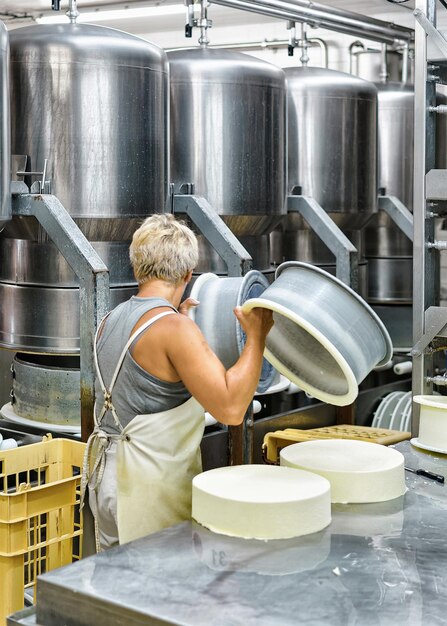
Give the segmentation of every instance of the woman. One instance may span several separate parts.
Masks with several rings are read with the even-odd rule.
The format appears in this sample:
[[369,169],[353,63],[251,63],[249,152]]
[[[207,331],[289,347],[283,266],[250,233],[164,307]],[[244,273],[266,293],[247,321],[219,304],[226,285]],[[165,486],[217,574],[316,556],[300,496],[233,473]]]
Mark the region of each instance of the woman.
[[106,318],[99,330],[95,355],[97,371],[97,401],[95,411],[95,430],[89,440],[86,455],[90,505],[97,523],[99,545],[102,549],[143,536],[190,518],[192,477],[201,471],[200,444],[203,434],[205,409],[224,425],[240,425],[254,394],[260,377],[265,339],[273,324],[271,312],[256,308],[245,315],[238,306],[234,312],[247,336],[242,354],[234,366],[227,371],[210,348],[197,325],[185,315],[190,307],[200,304],[190,299],[179,304],[198,260],[198,246],[194,233],[170,214],[150,216],[134,234],[130,249],[130,258],[139,289],[138,294],[114,309]]

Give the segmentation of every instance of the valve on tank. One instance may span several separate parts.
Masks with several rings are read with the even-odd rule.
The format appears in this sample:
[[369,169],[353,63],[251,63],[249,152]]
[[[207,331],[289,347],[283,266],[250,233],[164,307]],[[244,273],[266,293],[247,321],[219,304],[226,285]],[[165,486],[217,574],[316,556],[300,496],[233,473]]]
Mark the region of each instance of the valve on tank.
[[[194,27],[200,27],[200,36],[198,41],[201,46],[206,47],[209,43],[209,41],[207,33],[208,29],[212,27],[212,20],[208,19],[208,15],[207,13],[209,5],[208,0],[202,0],[198,3],[195,3],[194,0],[185,0],[186,12],[185,37],[190,38],[192,37],[192,31]],[[194,4],[200,4],[200,12],[199,17],[196,18],[194,14]]]
[[299,39],[296,38],[296,23],[293,21],[287,21],[287,27],[289,34],[288,56],[294,56],[294,49],[297,47],[302,50],[302,54],[300,58],[300,61],[303,66],[307,66],[309,62],[308,49],[312,45],[310,40],[308,40],[307,35],[307,23],[301,23],[301,38]]
[[[79,15],[79,11],[77,9],[77,0],[69,0],[69,7],[66,13],[66,15],[69,19],[71,23],[75,24]],[[60,11],[60,5],[61,4],[60,0],[52,0],[52,4],[51,6],[53,11]]]

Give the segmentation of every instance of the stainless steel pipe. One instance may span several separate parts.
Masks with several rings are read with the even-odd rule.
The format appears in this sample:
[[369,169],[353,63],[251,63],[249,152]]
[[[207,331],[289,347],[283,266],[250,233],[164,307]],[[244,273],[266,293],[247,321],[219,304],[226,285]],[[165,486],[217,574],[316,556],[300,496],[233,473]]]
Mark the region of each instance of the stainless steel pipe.
[[306,0],[211,0],[216,4],[257,13],[291,21],[305,21],[316,26],[343,33],[392,44],[398,41],[411,41],[414,37],[414,30],[352,12],[326,6]]

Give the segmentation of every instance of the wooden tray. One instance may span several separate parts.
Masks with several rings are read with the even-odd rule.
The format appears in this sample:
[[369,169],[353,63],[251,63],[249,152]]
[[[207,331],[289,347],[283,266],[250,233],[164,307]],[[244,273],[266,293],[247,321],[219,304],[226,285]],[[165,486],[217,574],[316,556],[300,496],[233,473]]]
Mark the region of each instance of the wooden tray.
[[267,433],[264,438],[262,448],[264,462],[271,464],[279,464],[280,452],[282,448],[292,444],[311,440],[322,439],[350,439],[388,445],[411,438],[411,433],[386,429],[351,425],[335,425],[335,426],[304,430],[291,428]]

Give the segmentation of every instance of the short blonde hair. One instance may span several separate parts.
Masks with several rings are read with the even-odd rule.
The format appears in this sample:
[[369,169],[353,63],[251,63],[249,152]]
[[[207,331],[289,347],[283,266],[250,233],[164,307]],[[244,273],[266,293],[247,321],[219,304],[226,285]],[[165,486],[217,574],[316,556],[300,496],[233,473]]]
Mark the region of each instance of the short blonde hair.
[[136,279],[140,285],[151,279],[160,279],[175,284],[181,281],[188,273],[194,269],[198,262],[198,245],[196,236],[190,228],[182,221],[177,221],[172,214],[157,214],[148,217],[135,232],[130,247],[130,259]]

